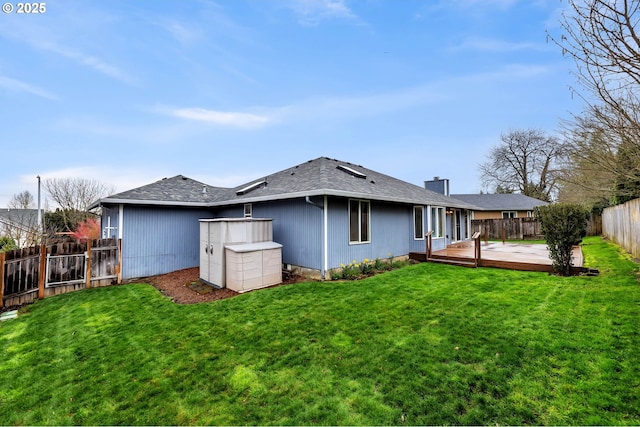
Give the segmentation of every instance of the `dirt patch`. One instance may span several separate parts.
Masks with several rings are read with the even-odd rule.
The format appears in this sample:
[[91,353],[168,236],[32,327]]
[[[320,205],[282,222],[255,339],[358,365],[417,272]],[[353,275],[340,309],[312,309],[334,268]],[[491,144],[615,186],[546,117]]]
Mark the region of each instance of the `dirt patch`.
[[[232,297],[239,295],[238,293],[228,289],[218,289],[212,286],[202,283],[199,279],[199,267],[194,267],[160,275],[149,277],[138,281],[148,283],[157,288],[162,293],[178,304],[191,304],[214,301]],[[278,286],[308,280],[301,276],[290,274],[284,271],[282,283],[274,286]]]
[[154,276],[139,280],[148,283],[155,287],[162,293],[178,304],[191,304],[214,301],[232,297],[239,294],[228,289],[218,289],[212,286],[200,282],[199,277],[199,267],[194,267],[160,275]]

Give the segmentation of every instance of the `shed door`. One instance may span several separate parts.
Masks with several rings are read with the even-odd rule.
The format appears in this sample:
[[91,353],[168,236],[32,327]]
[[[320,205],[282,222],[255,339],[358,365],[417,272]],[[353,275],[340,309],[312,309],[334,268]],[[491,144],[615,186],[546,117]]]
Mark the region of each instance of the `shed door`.
[[205,222],[200,222],[200,278],[208,282],[210,281],[210,257],[209,253],[210,251],[209,228],[209,223]]

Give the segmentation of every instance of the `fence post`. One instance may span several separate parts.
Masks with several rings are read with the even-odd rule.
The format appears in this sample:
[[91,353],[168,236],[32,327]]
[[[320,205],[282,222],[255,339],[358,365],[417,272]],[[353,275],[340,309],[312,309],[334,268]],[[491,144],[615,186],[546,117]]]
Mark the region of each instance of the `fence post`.
[[122,266],[122,240],[120,237],[117,242],[117,247],[118,245],[117,252],[117,257],[118,261],[117,270],[117,284],[121,284],[122,282],[122,272],[121,274]]
[[43,300],[44,295],[46,276],[47,247],[44,244],[40,246],[40,255],[39,278],[39,285],[38,298]]
[[86,260],[85,277],[86,285],[86,289],[92,288],[91,287],[91,276],[92,272],[91,257],[91,251],[92,243],[91,239],[87,240]]
[[0,308],[4,307],[3,306],[3,302],[5,283],[4,273],[5,271],[5,265],[6,255],[4,252],[0,252],[0,280],[1,278],[0,285]]

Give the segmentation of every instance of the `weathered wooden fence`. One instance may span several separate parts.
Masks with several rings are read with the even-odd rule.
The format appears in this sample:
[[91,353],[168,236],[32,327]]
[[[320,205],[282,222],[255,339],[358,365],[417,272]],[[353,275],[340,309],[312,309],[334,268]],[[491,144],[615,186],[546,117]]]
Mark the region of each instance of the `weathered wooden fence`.
[[514,240],[537,239],[543,238],[540,229],[540,222],[535,218],[526,217],[527,218],[491,219],[471,220],[471,234],[479,232],[482,239],[497,239]]
[[3,280],[0,287],[0,307],[18,305],[31,302],[36,299],[92,287],[106,286],[118,283],[120,268],[119,242],[115,239],[102,239],[81,243],[70,242],[44,246],[25,248],[0,254],[0,276]]
[[[481,239],[502,240],[516,240],[539,239],[544,239],[538,219],[534,217],[499,219],[493,219],[471,220],[471,233],[480,232]],[[588,219],[586,234],[590,236],[602,234],[602,217],[599,215],[593,215]]]
[[602,216],[602,233],[637,258],[640,258],[640,198],[618,205],[604,209]]

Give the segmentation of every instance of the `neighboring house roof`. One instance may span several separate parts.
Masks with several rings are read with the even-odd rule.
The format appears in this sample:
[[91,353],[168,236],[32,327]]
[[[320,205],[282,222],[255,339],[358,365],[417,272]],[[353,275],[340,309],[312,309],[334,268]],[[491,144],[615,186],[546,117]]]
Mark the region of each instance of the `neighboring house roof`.
[[102,204],[138,204],[209,207],[311,196],[337,196],[415,204],[433,205],[471,209],[476,208],[472,204],[428,190],[424,188],[377,172],[355,164],[325,157],[320,157],[233,188],[212,187],[181,175],[171,178],[164,179],[148,185],[111,196],[94,203],[91,207],[96,207]]
[[0,211],[0,223],[10,226],[20,228],[27,231],[31,231],[37,223],[38,211],[37,209],[18,209],[2,208]]
[[458,199],[477,206],[477,210],[486,211],[530,211],[539,206],[549,205],[544,201],[521,194],[511,193],[513,194],[452,194],[452,196]]

